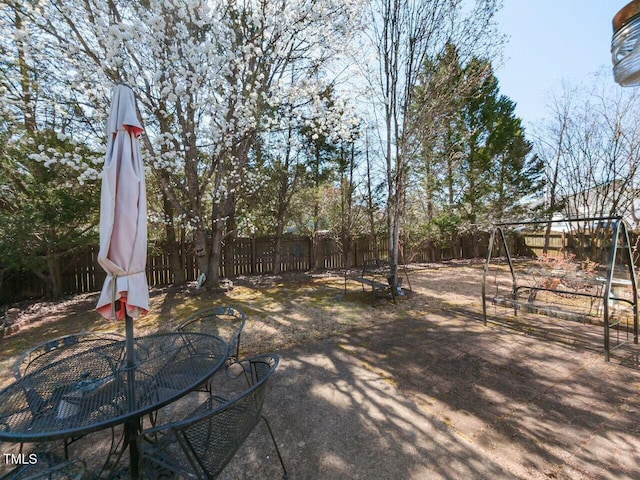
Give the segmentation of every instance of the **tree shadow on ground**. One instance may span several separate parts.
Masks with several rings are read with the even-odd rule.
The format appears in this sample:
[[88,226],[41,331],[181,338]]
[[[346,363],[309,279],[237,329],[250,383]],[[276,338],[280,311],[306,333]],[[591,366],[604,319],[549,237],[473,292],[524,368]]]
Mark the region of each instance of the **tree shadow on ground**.
[[[178,294],[162,305],[163,314],[219,303],[240,305],[248,315],[241,355],[277,351],[282,359],[269,388],[265,406],[293,479],[366,479],[553,478],[639,478],[640,453],[636,446],[640,432],[634,417],[640,409],[637,397],[640,380],[639,370],[604,362],[601,347],[601,332],[592,326],[559,320],[548,324],[524,320],[520,326],[504,319],[483,325],[479,299],[481,269],[466,267],[447,273],[445,269],[412,274],[415,295],[394,305],[384,301],[371,308],[369,302],[348,297],[338,300],[340,279],[248,286],[224,296],[189,299],[177,306]],[[264,427],[260,425],[220,478],[228,479],[278,478],[282,472]]]
[[[396,389],[393,383],[354,355],[339,342],[325,340],[312,347],[281,352],[281,366],[274,377],[264,408],[275,431],[292,479],[384,479],[413,478],[417,479],[508,478],[500,466],[481,455],[478,449],[447,427],[445,423],[426,412]],[[253,478],[277,478],[281,472],[273,448],[264,443],[268,438],[264,432],[257,432],[243,448],[220,478],[226,479]]]
[[[398,388],[456,431],[484,449],[487,454],[514,473],[523,472],[528,479],[543,474],[554,475],[566,468],[578,469],[586,476],[603,471],[609,472],[613,478],[633,478],[639,474],[640,454],[634,446],[638,428],[628,411],[637,411],[640,404],[635,393],[640,383],[639,372],[605,363],[601,355],[555,342],[495,328],[485,327],[461,313],[444,313],[417,320],[411,319],[348,335],[348,343],[357,346],[353,354],[368,364],[376,365],[398,384]],[[600,445],[608,440],[617,447],[613,450]]]
[[[473,311],[470,316],[458,311],[427,315],[420,319],[407,319],[359,330],[304,348],[285,350],[266,403],[294,478],[314,479],[386,478],[638,478],[640,453],[635,446],[640,430],[633,417],[640,407],[636,392],[640,382],[639,371],[604,362],[601,353],[496,326],[483,326]],[[275,456],[264,464],[270,448],[248,444],[222,478],[252,478],[240,472],[262,472],[271,465],[270,475],[277,475]],[[267,475],[253,478],[278,478]]]

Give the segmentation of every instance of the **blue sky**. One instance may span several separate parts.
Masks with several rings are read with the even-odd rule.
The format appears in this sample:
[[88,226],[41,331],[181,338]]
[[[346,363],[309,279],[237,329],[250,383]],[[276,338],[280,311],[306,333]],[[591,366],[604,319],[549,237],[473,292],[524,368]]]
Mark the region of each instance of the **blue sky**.
[[496,69],[496,74],[499,80],[501,92],[517,103],[516,114],[523,119],[525,126],[531,126],[544,117],[551,91],[558,91],[563,79],[575,85],[589,79],[589,75],[604,68],[611,72],[610,48],[612,33],[612,17],[630,0],[503,0],[503,7],[498,15],[499,29],[509,37],[504,50],[503,66]]

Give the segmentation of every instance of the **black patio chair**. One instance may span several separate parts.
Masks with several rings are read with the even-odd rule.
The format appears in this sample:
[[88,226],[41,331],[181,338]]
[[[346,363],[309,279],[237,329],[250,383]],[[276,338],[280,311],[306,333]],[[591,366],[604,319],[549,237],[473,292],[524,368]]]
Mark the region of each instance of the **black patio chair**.
[[86,471],[86,467],[83,461],[79,460],[61,461],[57,460],[52,456],[48,454],[33,454],[34,461],[17,467],[13,470],[1,477],[0,480],[79,480],[83,478]]
[[176,331],[191,331],[214,334],[218,336],[227,342],[229,346],[229,355],[230,359],[237,361],[239,357],[240,343],[240,337],[246,322],[246,316],[240,309],[230,306],[216,306],[201,310],[196,312],[186,318],[181,324],[176,327]]
[[70,349],[73,354],[80,353],[95,348],[108,345],[116,341],[120,341],[124,340],[124,336],[114,333],[104,333],[82,332],[53,339],[37,345],[28,350],[20,356],[14,365],[14,375],[17,380],[34,371],[42,368],[60,359],[62,355],[69,355]]
[[[107,346],[115,342],[124,340],[124,336],[114,333],[81,332],[60,337],[39,344],[24,352],[16,361],[13,369],[14,377],[18,380],[60,360],[66,356],[73,355]],[[33,385],[31,388],[25,387],[25,392],[30,408],[35,412],[39,412],[44,405],[44,401],[37,390],[37,385]],[[123,443],[122,438],[117,435],[115,428],[111,428],[111,447],[109,455],[119,455],[118,450]],[[64,449],[65,459],[69,458],[68,447],[81,437],[64,438]],[[114,363],[113,370],[118,367]],[[24,445],[20,445],[21,452]]]
[[264,355],[230,364],[216,375],[215,384],[215,392],[184,418],[143,431],[139,438],[141,455],[142,468],[145,478],[156,479],[165,478],[170,475],[199,480],[216,478],[222,471],[261,419],[265,421],[281,465],[284,479],[288,478],[287,471],[269,423],[262,414],[266,383],[277,367],[278,359],[277,355]]

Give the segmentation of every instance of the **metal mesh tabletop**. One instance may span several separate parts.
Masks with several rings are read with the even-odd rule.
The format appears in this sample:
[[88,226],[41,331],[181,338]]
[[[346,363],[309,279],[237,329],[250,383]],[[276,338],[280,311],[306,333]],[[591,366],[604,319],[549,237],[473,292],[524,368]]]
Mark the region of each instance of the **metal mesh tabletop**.
[[128,371],[125,361],[125,341],[118,341],[80,352],[69,347],[67,355],[61,355],[53,362],[26,375],[0,392],[0,441],[33,442],[67,437],[87,433],[109,427],[143,415],[171,402],[192,390],[210,378],[225,362],[228,347],[225,341],[216,336],[192,332],[170,332],[135,338],[135,366]]

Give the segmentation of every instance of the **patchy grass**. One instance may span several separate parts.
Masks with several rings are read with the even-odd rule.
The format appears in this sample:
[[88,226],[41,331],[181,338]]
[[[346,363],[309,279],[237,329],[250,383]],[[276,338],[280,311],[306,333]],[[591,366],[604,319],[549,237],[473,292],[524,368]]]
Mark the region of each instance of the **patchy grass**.
[[[370,291],[363,291],[359,283],[348,280],[346,295],[344,289],[344,278],[338,273],[306,274],[285,274],[275,277],[263,276],[238,278],[233,290],[224,293],[200,291],[190,288],[175,288],[155,289],[151,291],[151,311],[135,321],[136,336],[171,330],[187,316],[196,311],[215,305],[232,305],[246,312],[247,320],[241,343],[241,355],[245,356],[282,349],[295,345],[308,343],[356,329],[361,329],[409,317],[419,318],[431,311],[445,309],[451,305],[479,303],[480,286],[477,282],[481,271],[477,266],[464,266],[454,268],[431,268],[415,270],[410,273],[413,293],[406,298],[400,298],[395,306],[390,299],[379,298],[372,308]],[[0,385],[7,384],[12,378],[11,368],[20,353],[34,345],[53,338],[81,331],[124,333],[124,324],[105,321],[94,309],[98,294],[84,294],[56,303],[43,303],[38,307],[33,305],[23,309],[29,321],[19,332],[1,340],[0,363]]]

